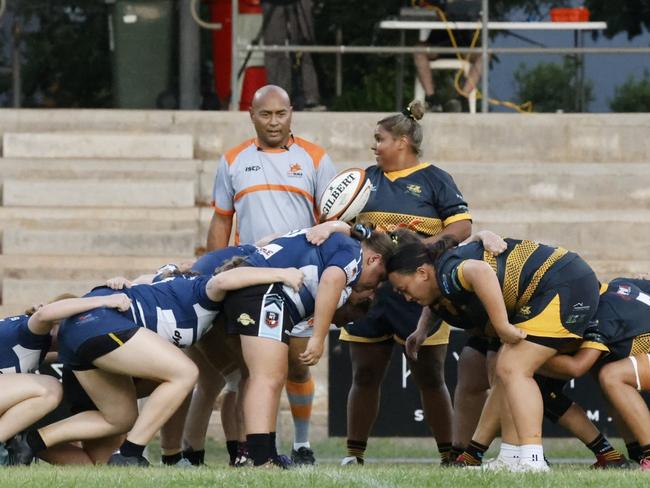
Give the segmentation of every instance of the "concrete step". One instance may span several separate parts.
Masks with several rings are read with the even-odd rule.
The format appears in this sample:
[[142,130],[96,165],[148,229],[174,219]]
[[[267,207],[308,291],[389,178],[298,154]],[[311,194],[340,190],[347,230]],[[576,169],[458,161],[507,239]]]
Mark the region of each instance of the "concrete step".
[[188,208],[129,208],[119,209],[102,207],[92,208],[85,207],[65,208],[26,207],[0,207],[0,224],[7,225],[12,223],[23,222],[35,225],[40,223],[66,221],[82,225],[94,221],[115,221],[130,222],[132,226],[134,221],[151,222],[195,222],[201,216],[201,209],[196,207]]
[[39,205],[47,207],[133,207],[195,207],[195,179],[184,177],[162,180],[148,178],[136,179],[96,178],[91,179],[5,179],[3,184],[2,201],[3,206],[32,206]]
[[9,158],[55,158],[144,159],[192,159],[194,151],[193,144],[193,136],[189,134],[178,134],[135,132],[43,132],[20,133],[8,132],[3,135],[3,156]]
[[70,293],[77,296],[81,296],[89,291],[94,287],[102,284],[104,280],[98,279],[74,280],[38,279],[23,279],[3,278],[2,283],[2,303],[15,310],[20,303],[23,310],[31,305],[49,301],[58,296],[65,293]]
[[0,177],[6,179],[10,177],[45,179],[50,177],[71,179],[95,177],[134,178],[148,178],[161,179],[181,176],[194,177],[202,162],[198,160],[177,159],[159,160],[135,159],[86,159],[24,158],[0,158]]
[[650,209],[650,164],[642,163],[622,165],[599,163],[576,163],[570,164],[548,163],[447,163],[439,165],[451,174],[472,208],[517,209],[562,209],[581,208],[588,209],[613,208],[637,209],[641,208]]
[[[199,242],[199,227],[196,221],[181,222],[175,221],[147,221],[101,220],[97,219],[86,222],[64,220],[54,221],[36,221],[13,223],[5,227],[3,233],[3,255],[45,255],[126,256],[166,256],[193,255]],[[206,237],[201,236],[200,240],[202,244]]]
[[647,255],[648,243],[650,239],[650,211],[639,210],[618,212],[614,210],[596,211],[591,212],[570,210],[533,212],[526,212],[477,210],[473,213],[475,230],[488,229],[508,237],[533,239],[546,243],[563,246],[582,255],[585,259],[622,260],[635,260]]

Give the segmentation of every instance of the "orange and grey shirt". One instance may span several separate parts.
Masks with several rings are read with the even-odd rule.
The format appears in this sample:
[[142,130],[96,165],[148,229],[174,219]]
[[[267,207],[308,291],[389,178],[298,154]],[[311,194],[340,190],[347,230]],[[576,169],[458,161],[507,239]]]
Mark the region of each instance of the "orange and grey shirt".
[[336,173],[333,163],[322,147],[292,135],[288,145],[278,149],[262,149],[253,138],[226,152],[220,162],[213,189],[213,210],[220,215],[237,215],[236,243],[253,243],[266,236],[277,233],[285,233],[295,229],[309,227],[315,224],[318,218],[318,202],[327,185]]

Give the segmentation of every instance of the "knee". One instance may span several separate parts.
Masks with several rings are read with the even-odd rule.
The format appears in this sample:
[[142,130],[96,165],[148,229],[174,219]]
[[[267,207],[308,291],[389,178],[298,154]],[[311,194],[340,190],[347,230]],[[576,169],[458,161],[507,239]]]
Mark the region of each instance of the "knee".
[[500,360],[503,358],[499,358],[496,365],[495,369],[495,373],[498,380],[504,383],[506,383],[514,377],[518,373],[516,366],[509,361],[505,360]]
[[621,381],[620,375],[618,369],[614,363],[603,366],[598,373],[599,384],[605,389],[610,388],[620,383]]
[[123,434],[129,432],[137,420],[138,412],[137,404],[134,402],[130,405],[126,405],[122,408],[118,410],[107,412],[101,412],[105,420],[112,426],[113,434]]
[[41,379],[45,380],[42,385],[42,390],[40,396],[50,409],[51,410],[55,409],[61,401],[63,396],[63,390],[60,382],[52,377],[44,377]]
[[176,374],[172,381],[174,381],[179,387],[188,392],[194,388],[198,381],[199,375],[199,370],[195,363],[188,359],[183,365],[183,366],[176,371]]
[[288,380],[293,382],[302,383],[307,381],[311,378],[310,367],[298,361],[293,361],[293,360],[289,362],[288,369]]
[[383,372],[370,365],[362,365],[354,368],[353,377],[353,382],[354,386],[368,388],[374,387],[378,388],[381,384],[383,377]]
[[419,371],[412,368],[414,382],[420,390],[439,390],[446,387],[444,376],[444,371],[439,367],[428,368],[428,371]]
[[250,389],[254,390],[261,387],[277,392],[281,391],[285,384],[287,379],[286,372],[282,371],[267,371],[257,374],[251,374],[250,379],[251,384]]

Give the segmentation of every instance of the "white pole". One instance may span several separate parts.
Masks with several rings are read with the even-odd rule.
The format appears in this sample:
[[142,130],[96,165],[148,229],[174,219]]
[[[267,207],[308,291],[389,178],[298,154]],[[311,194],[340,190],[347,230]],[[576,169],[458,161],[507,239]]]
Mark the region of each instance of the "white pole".
[[482,113],[489,113],[489,59],[487,49],[488,51],[488,32],[489,10],[489,0],[483,0],[482,3],[482,89],[481,87],[482,95]]
[[229,109],[233,111],[238,109],[238,84],[237,73],[239,68],[238,51],[238,0],[231,0],[231,7],[232,11],[231,22],[231,46],[232,50],[231,67],[231,93]]

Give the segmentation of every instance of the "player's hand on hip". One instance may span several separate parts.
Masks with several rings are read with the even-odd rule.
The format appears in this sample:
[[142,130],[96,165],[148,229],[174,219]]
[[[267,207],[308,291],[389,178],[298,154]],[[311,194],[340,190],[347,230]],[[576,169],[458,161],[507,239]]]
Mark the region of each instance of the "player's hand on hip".
[[507,324],[510,326],[498,331],[499,337],[503,343],[512,344],[516,344],[522,340],[526,338],[527,334],[524,330],[518,328],[511,324]]
[[284,285],[288,286],[297,292],[303,284],[304,278],[304,273],[300,269],[294,268],[287,268],[283,270],[284,277],[282,281]]

